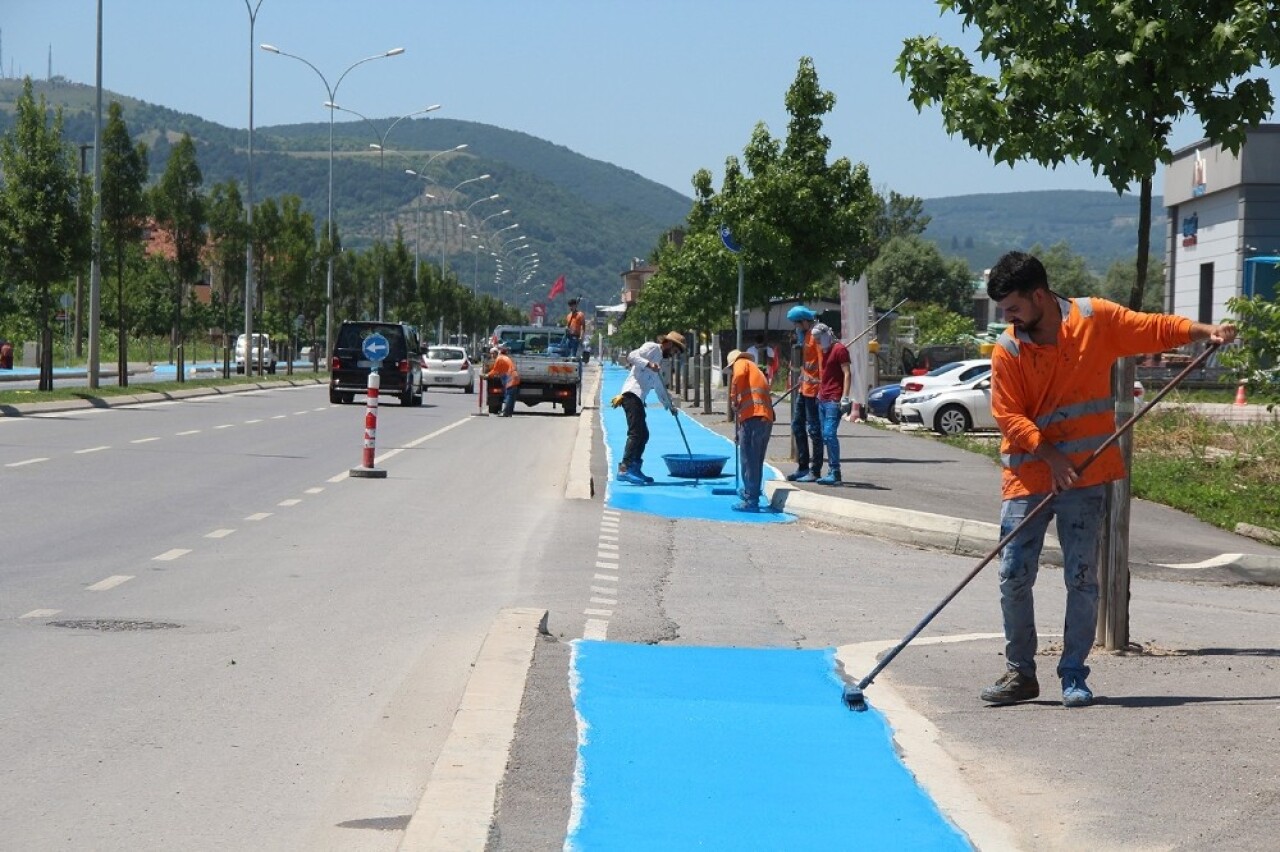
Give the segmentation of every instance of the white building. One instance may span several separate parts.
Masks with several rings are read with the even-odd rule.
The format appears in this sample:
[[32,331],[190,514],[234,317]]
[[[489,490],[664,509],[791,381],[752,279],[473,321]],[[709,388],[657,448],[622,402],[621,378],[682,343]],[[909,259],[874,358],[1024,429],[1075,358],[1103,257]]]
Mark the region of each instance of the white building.
[[1205,323],[1218,322],[1229,315],[1226,303],[1231,297],[1259,295],[1274,301],[1280,276],[1280,125],[1263,125],[1250,132],[1238,155],[1204,140],[1177,151],[1165,174],[1164,199],[1167,215],[1165,252],[1166,268],[1165,310]]

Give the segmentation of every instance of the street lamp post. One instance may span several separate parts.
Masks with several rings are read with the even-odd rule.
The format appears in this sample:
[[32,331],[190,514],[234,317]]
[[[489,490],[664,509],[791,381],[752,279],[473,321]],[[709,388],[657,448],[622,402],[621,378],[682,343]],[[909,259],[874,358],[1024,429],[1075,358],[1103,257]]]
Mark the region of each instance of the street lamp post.
[[333,169],[334,161],[333,130],[336,93],[348,73],[360,65],[374,60],[396,56],[405,52],[405,48],[396,48],[361,59],[346,68],[333,86],[329,86],[328,80],[318,68],[303,57],[283,51],[273,45],[263,44],[260,49],[291,58],[301,62],[313,70],[321,80],[329,97],[325,105],[329,110],[328,183],[327,220],[328,255],[326,283],[326,356],[333,351],[334,337],[334,314],[333,299],[334,295],[333,208]]
[[[419,272],[420,264],[421,234],[421,200],[423,196],[434,200],[435,196],[425,192],[417,197],[415,228],[415,264],[414,271],[416,285],[420,280]],[[415,170],[411,168],[406,168],[405,173],[424,180],[429,180],[424,173],[426,168],[436,159],[446,154],[458,152],[468,147],[468,143],[462,143],[452,148],[437,152],[426,160],[421,170]]]
[[[489,179],[491,175],[486,173],[479,176],[461,181],[447,192],[445,196],[444,203],[449,204],[460,187],[471,183]],[[442,279],[447,271],[446,261],[447,235],[442,227],[441,268]],[[446,213],[451,213],[452,211],[445,210]]]
[[[248,159],[246,181],[246,242],[245,259],[246,265],[244,291],[244,331],[246,343],[245,375],[250,375],[250,354],[253,329],[253,304],[255,284],[253,257],[253,223],[254,201],[253,176],[254,136],[254,69],[255,65],[254,36],[257,15],[262,0],[251,5],[250,0],[244,0],[250,21],[248,46],[249,67]],[[230,353],[224,353],[224,376],[230,376]]]

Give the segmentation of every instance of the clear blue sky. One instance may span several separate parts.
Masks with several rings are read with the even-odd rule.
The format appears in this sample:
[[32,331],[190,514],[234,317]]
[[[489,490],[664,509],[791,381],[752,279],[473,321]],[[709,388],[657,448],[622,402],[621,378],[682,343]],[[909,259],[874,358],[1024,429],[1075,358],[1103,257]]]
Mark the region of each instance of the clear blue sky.
[[[641,174],[689,195],[692,172],[706,166],[718,176],[726,156],[740,153],[757,121],[764,121],[777,137],[785,133],[783,98],[803,55],[813,56],[821,84],[838,98],[825,127],[836,155],[867,163],[874,186],[926,198],[984,192],[1110,188],[1087,167],[1071,165],[1052,171],[1029,165],[997,167],[958,138],[946,136],[937,111],[916,112],[892,67],[905,36],[936,33],[952,44],[973,44],[953,15],[940,16],[934,0],[516,0],[379,0],[262,0],[254,38],[311,60],[332,82],[355,60],[399,46],[405,54],[359,66],[341,83],[337,103],[372,117],[399,116],[434,103],[444,104],[437,116],[477,121],[523,131]],[[248,127],[249,16],[244,0],[110,0],[104,4],[104,87],[237,128]],[[52,46],[52,71],[75,81],[93,84],[96,4],[93,0],[4,0],[0,13],[3,72],[44,78]],[[255,125],[327,120],[325,89],[315,74],[296,61],[256,50]],[[1175,148],[1200,139],[1199,126],[1183,124],[1172,139]]]

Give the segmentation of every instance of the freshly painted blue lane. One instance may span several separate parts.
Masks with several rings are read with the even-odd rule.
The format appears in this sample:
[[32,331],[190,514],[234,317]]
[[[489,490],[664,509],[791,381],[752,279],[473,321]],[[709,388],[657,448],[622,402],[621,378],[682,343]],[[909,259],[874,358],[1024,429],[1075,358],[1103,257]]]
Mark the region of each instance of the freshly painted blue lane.
[[585,851],[716,849],[735,850],[857,849],[862,850],[968,850],[969,842],[941,813],[897,758],[885,719],[873,708],[860,714],[845,708],[832,650],[789,650],[642,645],[582,640],[574,641],[571,676],[579,725],[579,746],[573,814],[565,849]]
[[968,840],[945,818],[897,758],[884,717],[874,709],[854,714],[842,703],[833,650],[807,651],[647,645],[581,640],[573,642],[572,685],[579,726],[575,805],[565,848],[583,852],[628,849],[970,849]]
[[[608,459],[609,477],[606,493],[606,504],[613,508],[668,517],[747,523],[774,523],[795,521],[794,516],[779,512],[741,513],[732,511],[731,506],[740,501],[736,495],[714,495],[713,488],[732,489],[734,482],[734,443],[681,412],[681,423],[693,454],[727,456],[723,477],[698,481],[670,476],[662,457],[668,454],[685,455],[686,449],[674,418],[655,401],[646,410],[650,438],[644,454],[644,472],[657,480],[653,485],[638,486],[616,481],[617,462],[623,455],[626,439],[626,418],[622,408],[611,408],[608,403],[620,390],[628,370],[614,366],[606,366],[602,379],[601,416]],[[778,472],[766,464],[763,480],[779,478]]]

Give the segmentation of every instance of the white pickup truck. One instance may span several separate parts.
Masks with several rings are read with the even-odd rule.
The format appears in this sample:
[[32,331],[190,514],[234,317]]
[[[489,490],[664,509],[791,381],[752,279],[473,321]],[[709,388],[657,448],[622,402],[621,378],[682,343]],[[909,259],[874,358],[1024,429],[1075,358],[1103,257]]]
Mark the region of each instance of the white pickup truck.
[[[575,415],[578,409],[581,380],[581,364],[578,358],[567,356],[566,329],[557,327],[504,325],[495,328],[492,339],[494,343],[502,342],[510,347],[510,354],[520,375],[520,384],[517,398],[519,402],[532,406],[544,402],[559,404],[566,415]],[[487,382],[487,403],[490,414],[497,414],[501,407],[504,388],[496,381]],[[493,356],[486,352],[483,370],[487,373],[493,362]]]

